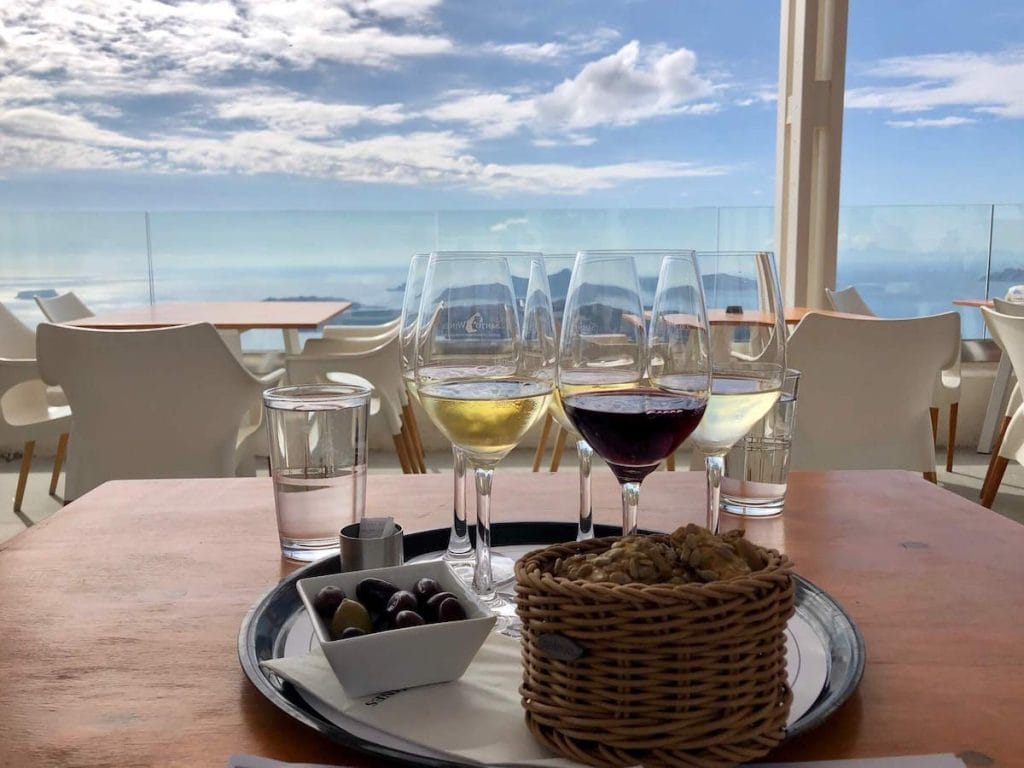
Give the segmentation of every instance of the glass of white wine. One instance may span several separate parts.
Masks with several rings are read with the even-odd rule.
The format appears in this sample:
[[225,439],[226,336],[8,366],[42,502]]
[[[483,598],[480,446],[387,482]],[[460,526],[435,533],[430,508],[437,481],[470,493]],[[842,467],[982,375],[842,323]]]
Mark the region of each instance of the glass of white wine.
[[713,365],[711,395],[705,415],[690,438],[704,456],[707,475],[707,527],[714,532],[718,531],[721,482],[725,455],[772,407],[779,397],[786,369],[786,331],[782,299],[773,255],[768,252],[705,252],[698,255],[709,319]]
[[[418,402],[419,398],[415,380],[415,368],[418,314],[430,254],[415,254],[410,261],[404,292],[403,304],[400,318],[400,351],[402,374],[405,385],[411,397]],[[465,457],[460,447],[453,444],[453,516],[448,545],[442,557],[465,582],[471,582],[473,573],[473,551],[468,528],[465,504],[466,496]]]
[[491,527],[490,500],[494,469],[546,411],[554,383],[556,349],[549,288],[542,255],[530,257],[530,270],[522,300],[517,301],[508,256],[492,252],[435,252],[429,259],[419,311],[414,379],[421,403],[433,422],[463,452],[474,471],[477,503],[476,548],[473,588],[480,597],[499,617],[499,630],[508,626],[514,618],[514,605],[496,591],[491,565]]

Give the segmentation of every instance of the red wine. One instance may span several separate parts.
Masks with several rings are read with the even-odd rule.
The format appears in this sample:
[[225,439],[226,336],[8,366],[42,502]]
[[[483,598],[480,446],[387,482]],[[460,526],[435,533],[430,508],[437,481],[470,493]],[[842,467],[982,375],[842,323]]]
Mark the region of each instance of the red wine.
[[673,453],[698,425],[706,408],[707,399],[659,390],[638,388],[621,390],[595,391],[570,395],[564,399],[564,407],[568,417],[591,446],[609,465],[620,482],[639,482],[657,467],[660,462]]

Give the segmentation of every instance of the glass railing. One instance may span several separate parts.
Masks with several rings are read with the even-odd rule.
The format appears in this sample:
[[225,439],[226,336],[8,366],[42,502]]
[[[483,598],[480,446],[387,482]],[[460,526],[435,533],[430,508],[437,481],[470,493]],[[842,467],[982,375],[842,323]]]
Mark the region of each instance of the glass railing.
[[[115,213],[95,212],[0,212],[0,301],[31,325],[43,319],[33,300],[34,294],[73,290],[96,311],[157,301],[216,299],[259,300],[271,298],[348,299],[357,303],[342,321],[352,323],[379,323],[398,314],[408,257],[414,252],[442,249],[515,249],[568,252],[583,248],[693,248],[699,250],[774,249],[774,211],[768,207],[742,208],[584,209],[433,211],[280,211]],[[1009,286],[1024,282],[1024,204],[946,206],[850,206],[841,208],[837,286],[856,285],[879,315],[896,317],[950,311],[953,299],[1003,296]],[[980,312],[960,307],[965,339],[984,336]],[[244,339],[248,348],[279,345],[279,334],[249,332]]]

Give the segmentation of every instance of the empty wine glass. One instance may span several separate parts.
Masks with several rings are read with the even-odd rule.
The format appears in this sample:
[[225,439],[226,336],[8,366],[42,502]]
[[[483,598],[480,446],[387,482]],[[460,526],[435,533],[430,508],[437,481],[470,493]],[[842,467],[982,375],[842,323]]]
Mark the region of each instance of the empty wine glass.
[[[411,259],[406,281],[400,323],[400,350],[402,374],[405,385],[414,400],[419,401],[415,378],[417,324],[423,286],[430,254],[415,254]],[[465,506],[466,492],[465,457],[461,449],[453,444],[453,516],[448,544],[442,559],[449,564],[464,581],[471,582],[473,570],[473,550],[469,535]]]
[[517,300],[508,258],[500,253],[462,252],[440,252],[430,255],[419,309],[414,377],[421,403],[434,424],[456,445],[461,447],[474,470],[477,501],[476,552],[473,586],[479,596],[499,617],[499,629],[508,626],[514,616],[514,604],[496,592],[491,566],[490,497],[494,468],[519,442],[545,410],[553,387],[556,348],[549,290],[542,256],[534,254],[521,306]]
[[568,419],[609,466],[621,484],[624,536],[637,531],[640,483],[688,437],[702,417],[708,398],[710,371],[707,322],[697,266],[693,252],[656,252],[662,261],[648,334],[634,259],[639,255],[650,257],[651,251],[585,251],[578,253],[568,292],[559,351],[558,388]]
[[[589,444],[578,432],[566,415],[557,388],[555,388],[548,409],[550,415],[562,430],[573,439],[577,451],[579,479],[579,501],[577,535],[576,541],[586,540],[594,537],[591,485],[591,475],[593,450]],[[576,257],[574,254],[545,254],[544,259],[551,291],[552,304],[555,323],[556,337],[560,337],[562,323],[571,276]]]
[[786,331],[783,307],[773,255],[767,252],[709,252],[698,254],[710,324],[713,367],[711,395],[704,418],[692,435],[693,442],[705,457],[707,480],[707,526],[713,533],[718,531],[721,481],[725,455],[772,407],[778,399],[786,368]]

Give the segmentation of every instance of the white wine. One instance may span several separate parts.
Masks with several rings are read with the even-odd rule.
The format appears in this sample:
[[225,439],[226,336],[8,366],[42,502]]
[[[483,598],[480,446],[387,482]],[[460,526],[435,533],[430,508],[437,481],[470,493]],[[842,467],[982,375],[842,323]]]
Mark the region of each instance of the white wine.
[[702,419],[690,438],[705,454],[724,453],[743,437],[758,420],[765,416],[778,399],[780,394],[779,386],[782,382],[773,382],[768,380],[714,375],[708,406]]
[[478,461],[496,463],[515,447],[548,406],[551,392],[551,384],[521,379],[497,380],[457,380],[429,383],[420,382],[419,391],[420,402],[431,419],[452,443],[463,449],[468,455]]

